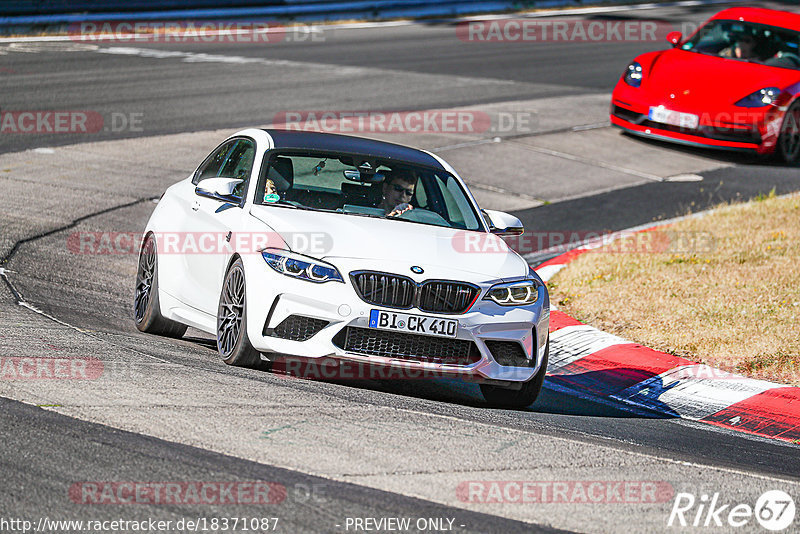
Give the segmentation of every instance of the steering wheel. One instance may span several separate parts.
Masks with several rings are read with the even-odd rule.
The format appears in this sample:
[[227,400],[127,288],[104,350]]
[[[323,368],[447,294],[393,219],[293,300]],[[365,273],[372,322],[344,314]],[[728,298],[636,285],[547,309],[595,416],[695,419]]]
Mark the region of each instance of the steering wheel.
[[794,53],[790,52],[781,51],[776,54],[776,57],[783,59],[784,58],[788,59],[795,63],[796,66],[800,67],[800,56]]

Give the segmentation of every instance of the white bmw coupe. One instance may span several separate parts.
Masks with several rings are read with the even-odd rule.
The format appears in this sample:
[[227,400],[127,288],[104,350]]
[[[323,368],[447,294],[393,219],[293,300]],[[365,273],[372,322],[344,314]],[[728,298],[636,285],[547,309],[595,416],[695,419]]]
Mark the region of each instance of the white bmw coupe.
[[450,165],[432,153],[385,142],[341,135],[277,130],[246,129],[223,141],[190,176],[166,189],[146,227],[140,251],[134,309],[136,327],[144,332],[180,338],[189,325],[215,335],[222,360],[229,365],[255,366],[260,360],[290,356],[421,371],[478,382],[489,405],[524,408],[536,400],[543,383],[548,359],[549,294],[543,282],[518,254],[506,246],[500,236],[522,233],[520,220],[501,212],[480,209],[465,184]]

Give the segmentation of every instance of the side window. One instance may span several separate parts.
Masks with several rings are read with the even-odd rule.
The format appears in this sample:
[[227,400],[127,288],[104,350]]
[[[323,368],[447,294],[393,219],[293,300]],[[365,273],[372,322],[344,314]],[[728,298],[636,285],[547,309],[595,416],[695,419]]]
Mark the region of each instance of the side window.
[[249,178],[253,167],[255,152],[255,147],[253,142],[247,139],[239,139],[228,156],[219,173],[219,177],[234,178],[239,178],[245,180]]
[[198,171],[193,181],[195,185],[204,179],[218,177],[223,166],[227,160],[230,152],[238,142],[238,140],[232,140],[218,147],[206,160]]
[[426,182],[422,180],[419,180],[415,188],[415,196],[417,203],[418,207],[425,208],[429,209],[428,200],[428,195],[426,189]]
[[223,144],[214,151],[206,160],[193,181],[194,185],[203,179],[219,177],[248,179],[253,168],[255,152],[255,145],[250,139],[235,139]]

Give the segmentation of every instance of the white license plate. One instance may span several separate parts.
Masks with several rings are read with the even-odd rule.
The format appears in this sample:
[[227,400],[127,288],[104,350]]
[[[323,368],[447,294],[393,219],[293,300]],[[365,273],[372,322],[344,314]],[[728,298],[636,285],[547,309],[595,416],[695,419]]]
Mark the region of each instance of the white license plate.
[[379,329],[406,332],[425,335],[455,338],[457,333],[457,328],[458,322],[454,319],[446,319],[424,316],[399,313],[373,309],[370,313],[369,327]]
[[696,129],[699,124],[699,117],[693,114],[680,112],[667,109],[662,106],[650,107],[648,116],[651,121],[657,122],[690,129]]

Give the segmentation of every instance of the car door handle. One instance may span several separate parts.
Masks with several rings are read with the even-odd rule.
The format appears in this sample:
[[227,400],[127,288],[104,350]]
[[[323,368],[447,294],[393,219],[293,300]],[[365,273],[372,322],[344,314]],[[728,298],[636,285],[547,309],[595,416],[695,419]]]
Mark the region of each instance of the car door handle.
[[194,212],[195,211],[199,210],[200,206],[200,202],[196,200],[192,202],[191,208]]

